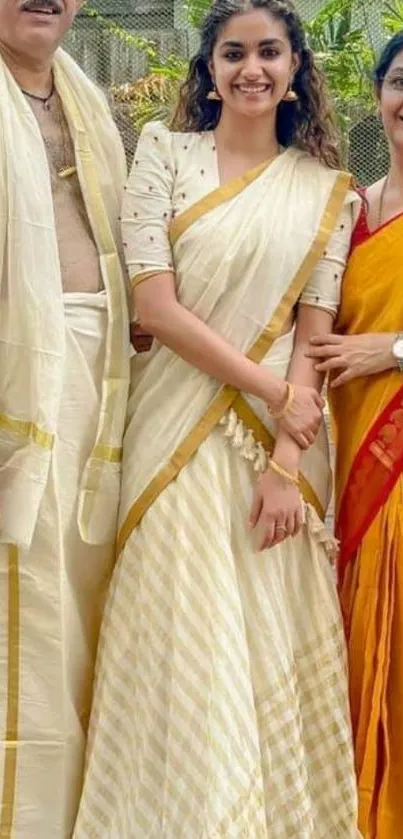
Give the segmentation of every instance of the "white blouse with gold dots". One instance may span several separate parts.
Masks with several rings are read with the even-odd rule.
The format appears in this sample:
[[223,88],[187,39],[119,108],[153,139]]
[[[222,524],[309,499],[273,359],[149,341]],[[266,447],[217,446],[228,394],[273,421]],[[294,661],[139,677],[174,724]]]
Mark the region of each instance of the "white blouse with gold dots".
[[[132,281],[142,274],[151,274],[174,270],[173,258],[169,240],[169,228],[173,218],[220,186],[214,132],[190,133],[172,132],[161,123],[154,122],[145,126],[139,140],[135,158],[125,194],[122,215],[122,225],[126,264]],[[352,230],[352,212],[351,205],[343,210],[334,233],[324,254],[300,297],[300,303],[321,308],[336,316],[340,300],[342,278],[349,250]],[[295,219],[296,226],[304,225],[303,219]],[[292,247],[292,243],[284,243],[285,247]]]

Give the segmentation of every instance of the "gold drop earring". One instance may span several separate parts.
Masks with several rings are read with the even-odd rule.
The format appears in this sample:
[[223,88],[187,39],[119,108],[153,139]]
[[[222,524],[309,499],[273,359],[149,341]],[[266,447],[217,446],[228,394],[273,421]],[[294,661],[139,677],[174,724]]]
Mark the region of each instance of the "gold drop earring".
[[287,103],[296,103],[299,99],[298,95],[293,89],[293,79],[290,80],[289,88],[287,92],[283,98],[283,101]]
[[218,92],[216,86],[215,82],[213,80],[213,86],[212,88],[207,95],[207,99],[210,101],[214,101],[217,102],[221,101],[221,97]]

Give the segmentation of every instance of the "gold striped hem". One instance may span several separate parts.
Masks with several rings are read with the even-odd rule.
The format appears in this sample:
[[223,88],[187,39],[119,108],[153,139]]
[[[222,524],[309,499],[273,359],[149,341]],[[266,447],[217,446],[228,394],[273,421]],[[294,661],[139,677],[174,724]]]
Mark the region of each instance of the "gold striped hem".
[[[273,451],[275,443],[275,438],[261,421],[247,402],[244,397],[240,394],[231,407],[247,428],[251,429],[256,440],[261,443],[267,452],[271,455]],[[300,485],[302,494],[305,501],[314,507],[320,518],[324,521],[326,513],[315,491],[301,471],[299,477]]]
[[41,429],[34,423],[29,421],[19,420],[6,414],[0,414],[0,429],[8,432],[13,433],[31,440],[40,447],[44,449],[51,450],[54,443],[54,435]]
[[172,246],[177,242],[181,235],[194,223],[206,214],[210,212],[240,193],[263,173],[278,156],[277,154],[255,168],[249,170],[242,175],[221,186],[213,190],[175,218],[170,227],[169,234],[170,241]]
[[98,443],[95,447],[92,453],[92,457],[98,460],[106,462],[115,463],[119,463],[122,461],[123,449],[122,447],[114,447],[110,445]]
[[[262,331],[247,353],[247,357],[256,363],[260,363],[266,355],[273,343],[283,330],[285,324],[305,285],[326,248],[341,210],[351,182],[351,175],[339,171],[324,210],[316,236],[307,254],[274,313],[270,322]],[[238,396],[239,391],[233,387],[224,386],[201,418],[178,447],[167,463],[150,482],[131,507],[118,534],[117,551],[120,554],[132,532],[149,508],[171,481],[175,479],[183,468],[190,460]]]
[[0,821],[0,839],[12,839],[15,811],[19,724],[20,659],[20,593],[18,548],[11,544],[8,549],[8,664],[7,687],[7,707],[5,745],[2,798]]

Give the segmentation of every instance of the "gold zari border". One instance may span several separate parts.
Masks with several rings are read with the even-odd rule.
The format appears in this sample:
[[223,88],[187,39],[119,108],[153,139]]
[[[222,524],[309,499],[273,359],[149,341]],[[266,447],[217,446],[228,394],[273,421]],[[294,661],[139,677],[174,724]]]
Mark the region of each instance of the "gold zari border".
[[40,447],[44,449],[50,450],[53,448],[54,440],[54,435],[41,429],[33,422],[16,419],[5,414],[0,414],[0,429],[30,439]]
[[120,463],[122,461],[122,457],[123,451],[122,447],[115,447],[105,444],[97,444],[93,450],[92,454],[92,458],[100,460],[104,462],[116,463]]
[[107,297],[108,315],[108,329],[106,339],[106,355],[104,369],[102,395],[96,441],[86,467],[87,474],[84,487],[81,491],[83,499],[80,519],[83,538],[88,540],[88,533],[96,497],[101,481],[102,474],[98,461],[119,463],[121,459],[120,449],[110,445],[106,442],[112,435],[114,423],[117,414],[116,406],[123,395],[124,372],[121,345],[122,336],[125,326],[126,299],[118,252],[103,198],[99,177],[85,124],[80,109],[70,85],[65,71],[55,64],[55,80],[73,139],[79,177],[92,231],[95,240]]
[[202,198],[174,219],[170,227],[169,234],[170,241],[172,246],[176,243],[182,234],[195,222],[207,213],[210,212],[221,204],[231,199],[241,192],[263,173],[278,155],[257,166],[249,170],[242,175],[215,189]]
[[18,548],[11,544],[8,548],[8,647],[7,690],[7,709],[4,754],[3,787],[2,794],[0,820],[0,839],[12,839],[15,811],[18,746],[20,673],[20,593]]
[[[351,184],[351,176],[344,172],[339,172],[323,213],[317,234],[306,256],[275,311],[271,320],[262,331],[247,353],[247,357],[256,363],[260,363],[266,355],[275,340],[281,333],[290,312],[296,303],[305,285],[322,255],[332,234],[338,216],[341,212],[346,195]],[[131,507],[118,535],[117,546],[118,555],[123,549],[130,535],[148,509],[163,491],[189,461],[238,396],[239,391],[233,387],[224,386],[201,418],[179,446],[164,467],[151,481]],[[205,212],[206,198],[190,209],[198,210],[199,216]],[[209,197],[213,200],[215,192]]]

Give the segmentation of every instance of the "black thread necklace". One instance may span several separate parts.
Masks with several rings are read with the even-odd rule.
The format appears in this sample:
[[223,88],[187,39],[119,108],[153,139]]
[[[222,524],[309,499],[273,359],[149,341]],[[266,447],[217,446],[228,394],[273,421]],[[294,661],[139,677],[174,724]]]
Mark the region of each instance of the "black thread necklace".
[[35,94],[31,93],[25,89],[21,88],[22,93],[29,98],[42,103],[44,110],[50,110],[50,102],[52,98],[55,91],[55,85],[52,79],[52,85],[50,93],[45,97]]

